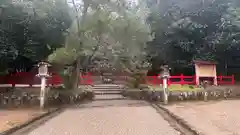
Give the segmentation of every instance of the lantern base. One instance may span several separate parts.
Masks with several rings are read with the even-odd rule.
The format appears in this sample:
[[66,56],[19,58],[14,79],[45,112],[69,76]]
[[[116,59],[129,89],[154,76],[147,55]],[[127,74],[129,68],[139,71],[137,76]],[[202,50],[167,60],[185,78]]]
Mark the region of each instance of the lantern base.
[[36,76],[41,78],[46,77],[44,78],[51,77],[48,73],[47,75],[38,74]]

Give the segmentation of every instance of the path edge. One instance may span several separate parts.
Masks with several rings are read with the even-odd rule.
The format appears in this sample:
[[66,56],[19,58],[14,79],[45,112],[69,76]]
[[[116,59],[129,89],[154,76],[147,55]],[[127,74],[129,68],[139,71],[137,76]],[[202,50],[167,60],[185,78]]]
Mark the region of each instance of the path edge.
[[50,110],[47,112],[39,116],[33,118],[19,125],[9,129],[5,131],[0,133],[0,135],[8,135],[12,134],[21,129],[26,127],[39,120],[52,114],[62,110],[62,108],[57,108]]
[[186,121],[173,113],[166,108],[162,105],[155,103],[151,104],[159,108],[160,109],[161,109],[167,113],[168,115],[174,119],[180,124],[192,132],[197,135],[204,135],[201,133],[192,126]]

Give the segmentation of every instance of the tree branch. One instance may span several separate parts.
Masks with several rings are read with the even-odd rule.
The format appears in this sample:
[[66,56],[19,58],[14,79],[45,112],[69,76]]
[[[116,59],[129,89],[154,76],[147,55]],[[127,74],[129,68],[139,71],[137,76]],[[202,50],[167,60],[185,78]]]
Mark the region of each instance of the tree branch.
[[[78,37],[80,40],[83,34],[85,32],[80,29],[80,25],[85,21],[86,15],[90,4],[89,3],[85,3],[85,0],[84,3],[84,7],[81,20],[80,22],[80,17],[79,17],[77,5],[76,6],[75,0],[72,0],[72,2],[74,9],[76,13],[77,25],[78,33]],[[83,44],[81,40],[79,42],[79,47],[81,51],[82,49]]]
[[98,20],[98,24],[100,29],[99,28],[98,36],[97,40],[98,40],[97,44],[94,48],[93,52],[90,57],[87,57],[84,61],[85,64],[84,64],[83,68],[87,68],[88,64],[89,65],[97,51],[99,50],[101,43],[102,39],[101,36],[103,32],[102,33],[102,29],[101,24],[102,24],[100,20]]

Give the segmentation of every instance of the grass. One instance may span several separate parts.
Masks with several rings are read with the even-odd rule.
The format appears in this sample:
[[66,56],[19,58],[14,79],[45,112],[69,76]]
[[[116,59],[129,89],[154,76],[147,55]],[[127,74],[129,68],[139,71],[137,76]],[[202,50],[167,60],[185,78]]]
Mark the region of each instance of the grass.
[[[175,85],[171,85],[167,88],[171,91],[194,91],[201,90],[201,88],[199,88],[193,85],[185,85],[173,84]],[[161,86],[151,85],[147,87],[151,88],[149,89],[152,90],[157,91],[161,91],[163,88]]]

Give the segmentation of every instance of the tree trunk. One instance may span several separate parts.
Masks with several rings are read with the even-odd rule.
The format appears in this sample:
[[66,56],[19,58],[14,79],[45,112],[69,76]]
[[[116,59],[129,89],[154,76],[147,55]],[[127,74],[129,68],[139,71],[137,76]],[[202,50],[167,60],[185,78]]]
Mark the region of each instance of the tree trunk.
[[78,89],[79,79],[80,77],[79,58],[75,62],[71,68],[70,66],[64,74],[64,78],[63,76],[64,81],[64,85],[66,89],[70,90],[74,90]]
[[80,81],[80,60],[78,57],[75,64],[75,69],[74,67],[75,72],[73,73],[73,77],[74,77],[72,81],[73,81],[73,89],[76,89],[74,90],[78,89],[79,79]]
[[72,89],[72,85],[70,81],[70,77],[72,77],[68,75],[64,75],[63,78],[63,82],[66,89]]

